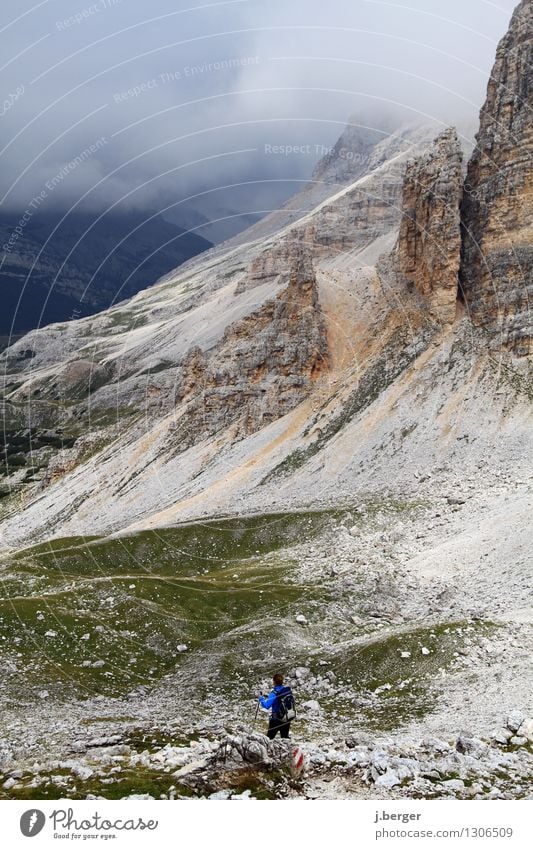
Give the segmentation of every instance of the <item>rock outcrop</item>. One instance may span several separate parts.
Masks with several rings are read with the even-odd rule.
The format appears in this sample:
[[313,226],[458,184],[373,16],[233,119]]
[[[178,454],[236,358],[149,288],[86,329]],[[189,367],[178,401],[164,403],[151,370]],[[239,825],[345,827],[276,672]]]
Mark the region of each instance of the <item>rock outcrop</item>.
[[514,12],[508,32],[498,46],[496,60],[488,86],[487,99],[481,111],[477,143],[469,164],[462,207],[463,241],[461,273],[462,289],[473,322],[489,331],[492,347],[508,348],[514,355],[523,356],[533,353],[533,323],[531,311],[533,292],[533,205],[531,170],[531,160],[533,153],[533,3],[529,0],[522,0]]
[[[304,400],[315,381],[327,367],[328,355],[326,325],[319,302],[317,285],[311,258],[301,243],[295,243],[287,254],[290,264],[285,270],[289,283],[275,298],[266,302],[261,308],[228,327],[221,342],[206,354],[196,347],[191,351],[185,364],[179,400],[188,405],[185,416],[187,432],[195,442],[200,435],[215,434],[234,422],[238,437],[250,433],[284,415]],[[282,272],[275,257],[270,261],[265,261],[265,268],[277,274]]]
[[441,324],[449,324],[455,319],[461,246],[460,207],[462,192],[462,151],[455,129],[448,129],[439,136],[427,153],[408,163],[403,183],[402,218],[397,249],[397,260],[399,271],[404,274],[426,301],[431,317]]
[[292,234],[274,247],[270,245],[253,259],[247,273],[237,285],[236,294],[239,294],[249,289],[267,282],[286,283],[292,278],[305,279],[310,280],[314,279],[314,272],[311,253],[306,247],[304,238]]

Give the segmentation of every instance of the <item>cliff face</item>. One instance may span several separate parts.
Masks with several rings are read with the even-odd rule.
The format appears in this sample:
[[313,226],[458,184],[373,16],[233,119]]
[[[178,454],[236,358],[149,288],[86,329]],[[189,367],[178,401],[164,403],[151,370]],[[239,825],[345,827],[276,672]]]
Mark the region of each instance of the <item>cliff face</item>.
[[487,98],[480,115],[480,128],[475,149],[469,164],[462,207],[463,243],[461,270],[462,289],[473,322],[485,328],[491,334],[493,346],[507,348],[519,357],[533,353],[533,322],[531,314],[531,301],[533,297],[533,205],[531,169],[533,150],[533,3],[529,0],[522,0],[513,15],[509,30],[498,46],[496,60],[488,86]]
[[279,256],[264,257],[264,270],[277,275],[286,261],[287,285],[275,298],[264,303],[260,309],[228,327],[221,342],[206,354],[196,347],[191,351],[184,366],[179,402],[187,405],[185,420],[185,443],[191,444],[208,435],[216,433],[231,425],[235,425],[235,436],[243,436],[253,432],[290,411],[305,399],[316,380],[327,367],[328,357],[326,326],[319,302],[317,285],[311,257],[300,243],[292,243],[289,249],[285,243],[280,247]]
[[296,279],[302,281],[315,279],[312,255],[303,239],[294,234],[291,234],[274,246],[270,245],[253,259],[248,269],[236,287],[236,294],[240,294],[251,288],[269,283],[285,283],[290,279]]
[[429,150],[419,158],[408,163],[404,180],[402,207],[402,218],[397,249],[397,260],[399,269],[414,286],[426,301],[431,318],[442,324],[449,324],[455,319],[461,244],[460,217],[460,204],[462,192],[462,152],[456,131],[450,128],[440,135]]

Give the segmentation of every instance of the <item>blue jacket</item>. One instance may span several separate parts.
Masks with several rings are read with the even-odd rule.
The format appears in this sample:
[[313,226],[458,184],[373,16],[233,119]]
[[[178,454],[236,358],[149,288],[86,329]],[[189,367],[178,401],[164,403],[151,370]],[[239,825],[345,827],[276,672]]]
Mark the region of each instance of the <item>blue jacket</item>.
[[284,714],[279,703],[278,696],[287,694],[291,692],[291,688],[283,685],[276,685],[267,697],[263,696],[259,697],[259,702],[262,707],[266,709],[272,708],[272,716],[280,716]]

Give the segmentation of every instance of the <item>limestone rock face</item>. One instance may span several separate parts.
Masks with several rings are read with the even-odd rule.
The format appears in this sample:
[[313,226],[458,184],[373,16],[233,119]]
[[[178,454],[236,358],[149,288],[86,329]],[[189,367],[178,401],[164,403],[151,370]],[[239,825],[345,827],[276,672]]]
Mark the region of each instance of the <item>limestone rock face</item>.
[[402,218],[397,249],[399,271],[405,275],[427,302],[431,317],[440,323],[447,324],[453,322],[456,312],[456,307],[461,246],[460,207],[462,192],[462,151],[455,129],[448,129],[437,138],[431,148],[419,158],[408,163],[403,185]]
[[[187,404],[186,423],[190,443],[205,435],[215,433],[230,425],[235,424],[236,435],[243,436],[268,424],[296,407],[308,394],[314,382],[328,366],[326,326],[318,298],[318,289],[311,259],[301,244],[291,245],[287,287],[256,311],[228,327],[221,342],[206,354],[197,348],[191,351],[185,364],[179,401]],[[277,268],[277,261],[274,257],[271,264]]]
[[249,289],[267,282],[274,282],[279,283],[286,282],[291,278],[302,280],[309,280],[314,279],[312,256],[298,236],[293,234],[287,237],[274,247],[269,246],[254,258],[247,273],[239,283],[236,291],[237,295]]
[[463,249],[461,270],[462,288],[473,322],[490,332],[493,347],[507,348],[519,357],[533,353],[533,321],[531,311],[533,292],[533,204],[531,166],[533,151],[533,3],[529,0],[522,0],[514,12],[508,32],[498,46],[496,60],[488,86],[487,98],[480,115],[480,128],[475,149],[469,163],[462,207]]

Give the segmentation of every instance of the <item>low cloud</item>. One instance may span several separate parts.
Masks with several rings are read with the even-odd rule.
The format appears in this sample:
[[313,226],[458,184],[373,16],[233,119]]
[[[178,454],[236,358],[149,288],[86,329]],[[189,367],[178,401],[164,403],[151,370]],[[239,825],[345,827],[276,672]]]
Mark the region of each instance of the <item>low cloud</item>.
[[[4,2],[4,31],[0,190],[5,210],[23,211],[57,173],[65,175],[46,196],[49,206],[101,209],[117,203],[138,208],[159,209],[180,199],[231,184],[266,180],[243,194],[243,206],[256,196],[269,206],[268,181],[287,181],[287,193],[308,177],[322,149],[333,145],[349,115],[358,113],[365,124],[379,123],[385,114],[395,121],[433,121],[437,124],[459,123],[469,131],[481,105],[498,40],[506,30],[515,0],[410,0],[409,4],[376,0],[271,0],[267,3],[242,0],[209,3],[166,0],[98,0],[93,4],[66,0],[38,5]],[[65,174],[64,168],[105,137],[98,150]],[[275,155],[272,148],[299,148],[299,154]],[[280,194],[272,189],[272,204]]]

